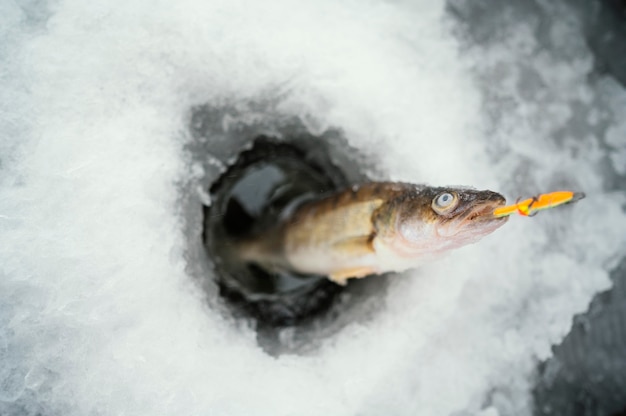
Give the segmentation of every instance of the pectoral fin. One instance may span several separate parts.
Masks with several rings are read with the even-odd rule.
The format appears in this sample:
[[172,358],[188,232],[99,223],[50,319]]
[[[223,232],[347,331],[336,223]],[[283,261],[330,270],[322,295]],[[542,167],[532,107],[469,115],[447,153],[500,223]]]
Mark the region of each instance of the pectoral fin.
[[357,267],[353,268],[345,269],[335,272],[328,276],[330,280],[340,285],[345,286],[349,278],[361,278],[376,272],[372,267]]
[[[331,246],[337,257],[342,258],[355,260],[375,253],[372,243],[375,234],[362,236],[352,237],[336,242]],[[345,285],[348,278],[360,278],[376,272],[371,266],[358,266],[356,267],[350,267],[333,272],[329,275],[329,279],[341,285]]]
[[336,252],[338,257],[349,258],[368,255],[375,253],[372,243],[375,234],[360,236],[347,238],[336,242],[332,245],[332,250]]

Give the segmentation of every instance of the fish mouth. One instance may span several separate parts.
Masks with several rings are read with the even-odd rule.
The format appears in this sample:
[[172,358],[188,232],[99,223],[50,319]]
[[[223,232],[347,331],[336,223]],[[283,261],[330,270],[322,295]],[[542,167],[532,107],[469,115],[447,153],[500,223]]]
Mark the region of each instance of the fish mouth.
[[505,222],[509,217],[497,217],[493,215],[494,210],[506,204],[506,200],[502,199],[487,201],[478,205],[469,211],[469,213],[465,215],[462,221],[466,224],[483,224],[487,222]]

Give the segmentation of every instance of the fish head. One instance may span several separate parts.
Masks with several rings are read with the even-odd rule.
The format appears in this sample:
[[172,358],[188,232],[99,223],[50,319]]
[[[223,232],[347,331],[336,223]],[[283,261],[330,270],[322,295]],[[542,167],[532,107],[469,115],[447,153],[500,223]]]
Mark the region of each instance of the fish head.
[[389,241],[397,253],[409,257],[425,254],[436,254],[475,242],[494,231],[505,223],[509,217],[495,217],[492,212],[498,207],[505,205],[506,201],[502,195],[488,190],[476,190],[467,188],[423,187],[394,201],[387,217],[391,237],[393,241]]

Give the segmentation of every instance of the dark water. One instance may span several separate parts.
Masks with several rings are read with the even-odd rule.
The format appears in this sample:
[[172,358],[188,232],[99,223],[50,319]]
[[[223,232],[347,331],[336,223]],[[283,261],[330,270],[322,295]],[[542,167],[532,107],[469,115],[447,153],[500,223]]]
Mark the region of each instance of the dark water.
[[[352,148],[339,130],[328,130],[318,135],[312,135],[300,120],[283,118],[271,112],[271,105],[261,103],[256,110],[261,114],[258,123],[250,123],[246,113],[233,108],[213,108],[204,105],[193,110],[191,131],[196,139],[189,150],[196,162],[202,164],[206,173],[203,184],[209,198],[202,213],[204,226],[203,239],[210,263],[210,276],[202,269],[193,273],[209,285],[217,282],[221,298],[226,302],[228,315],[246,320],[252,318],[256,329],[258,344],[271,355],[312,349],[325,337],[335,333],[355,321],[345,316],[358,316],[366,322],[380,306],[388,285],[387,277],[350,281],[346,287],[339,286],[320,276],[270,273],[232,258],[232,247],[227,242],[252,234],[274,224],[283,212],[306,200],[351,184],[384,177],[370,160],[358,149]],[[219,121],[226,117],[232,121],[227,127]],[[200,260],[203,254],[196,254]]]
[[[349,183],[341,170],[332,163],[327,150],[319,138],[311,139],[304,143],[294,138],[281,141],[262,136],[255,139],[251,148],[242,152],[237,159],[211,187],[210,192],[212,204],[204,210],[204,240],[210,257],[215,263],[221,294],[234,304],[247,311],[253,317],[266,325],[292,325],[302,320],[313,316],[329,307],[334,297],[341,291],[341,287],[331,282],[323,276],[299,275],[282,271],[278,272],[266,271],[256,266],[243,263],[237,258],[235,243],[240,239],[253,236],[273,226],[285,213],[303,202],[345,186]],[[309,151],[315,146],[316,152]]]
[[588,313],[576,317],[571,331],[560,345],[554,347],[554,357],[541,364],[539,371],[539,378],[535,391],[536,415],[578,415],[582,416],[622,414],[626,411],[626,259],[619,266],[610,274],[615,286],[610,290],[599,294],[592,300]]

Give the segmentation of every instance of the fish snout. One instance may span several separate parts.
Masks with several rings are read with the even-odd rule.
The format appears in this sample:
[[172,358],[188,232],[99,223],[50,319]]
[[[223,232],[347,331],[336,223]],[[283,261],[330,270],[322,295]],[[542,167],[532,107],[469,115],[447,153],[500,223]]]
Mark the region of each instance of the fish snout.
[[498,206],[504,205],[506,204],[506,200],[504,196],[496,192],[490,191],[482,191],[484,192],[484,196],[483,201],[487,203],[491,202],[492,203],[496,204]]
[[473,206],[469,209],[467,213],[463,218],[463,222],[467,225],[475,223],[483,223],[487,221],[489,222],[501,219],[502,218],[495,217],[493,213],[496,208],[506,205],[506,199],[499,193],[491,191],[482,191],[480,197],[475,200]]

